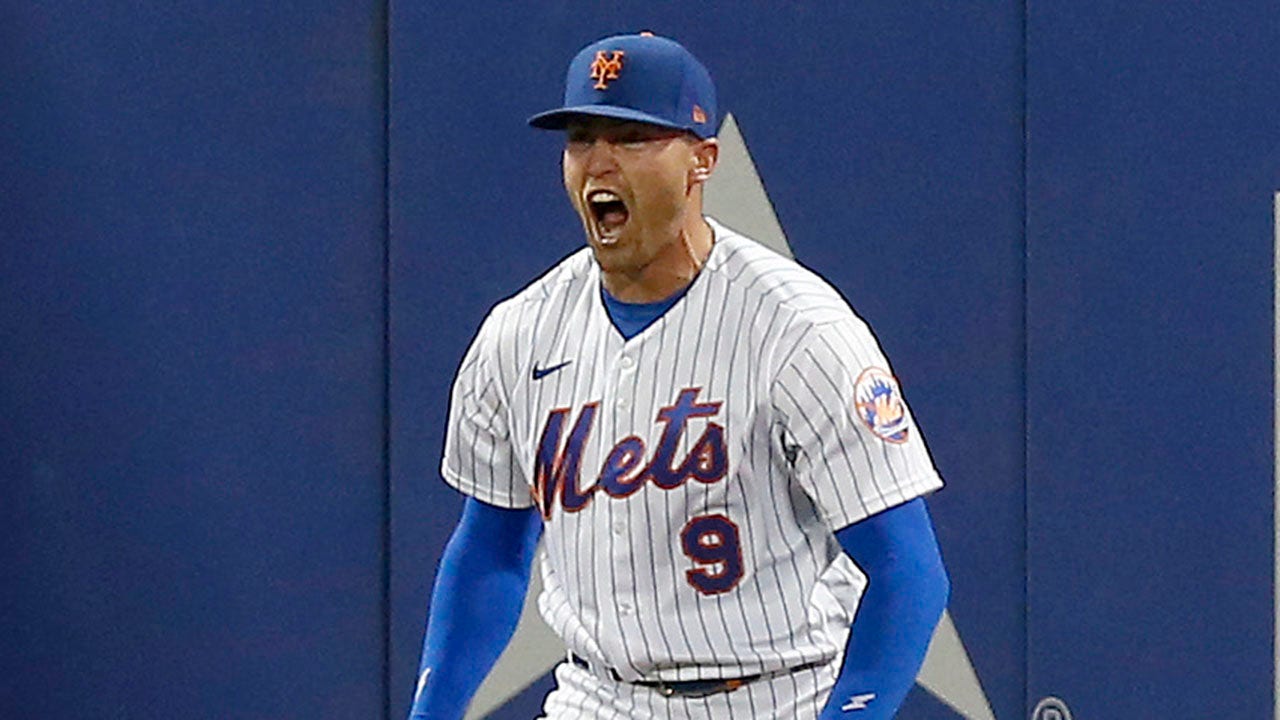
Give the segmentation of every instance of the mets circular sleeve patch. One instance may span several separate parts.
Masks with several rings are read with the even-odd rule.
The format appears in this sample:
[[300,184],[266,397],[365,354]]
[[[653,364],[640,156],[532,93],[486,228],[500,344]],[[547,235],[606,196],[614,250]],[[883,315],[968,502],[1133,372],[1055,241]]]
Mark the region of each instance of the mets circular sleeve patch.
[[854,386],[855,406],[860,418],[873,434],[885,441],[895,443],[905,443],[909,438],[909,429],[910,421],[898,382],[888,371],[877,367],[866,368],[859,376]]

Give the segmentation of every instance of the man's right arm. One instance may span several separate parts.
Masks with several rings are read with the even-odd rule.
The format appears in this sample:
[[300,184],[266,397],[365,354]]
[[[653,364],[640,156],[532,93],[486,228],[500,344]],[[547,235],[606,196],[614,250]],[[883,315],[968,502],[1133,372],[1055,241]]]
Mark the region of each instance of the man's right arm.
[[504,509],[468,497],[459,522],[441,558],[432,595],[417,689],[409,720],[452,720],[462,718],[469,702],[511,638],[520,616],[529,583],[531,563],[543,526],[536,508]]

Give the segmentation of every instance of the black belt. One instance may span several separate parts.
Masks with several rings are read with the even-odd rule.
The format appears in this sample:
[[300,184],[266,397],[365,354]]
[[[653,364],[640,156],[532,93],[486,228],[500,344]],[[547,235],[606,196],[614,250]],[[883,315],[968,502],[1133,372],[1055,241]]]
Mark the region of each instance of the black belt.
[[[822,666],[830,661],[825,660],[807,663],[802,665],[764,673],[760,673],[736,678],[681,681],[641,680],[633,681],[629,684],[656,689],[659,693],[666,697],[677,696],[699,698],[722,692],[729,692],[757,680],[789,674]],[[571,652],[570,660],[577,667],[590,671],[592,667],[588,661]],[[613,668],[608,668],[609,675],[616,681],[625,682]]]

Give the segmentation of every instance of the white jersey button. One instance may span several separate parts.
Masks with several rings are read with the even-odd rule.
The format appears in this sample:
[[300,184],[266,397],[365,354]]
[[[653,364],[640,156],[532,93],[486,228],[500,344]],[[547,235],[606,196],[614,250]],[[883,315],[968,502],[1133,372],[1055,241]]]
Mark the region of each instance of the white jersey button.
[[623,602],[619,604],[619,613],[622,615],[629,615],[633,613],[633,608],[631,604]]
[[622,522],[616,522],[613,526],[613,530],[616,535],[621,536],[626,536],[626,525]]
[[627,396],[622,395],[617,398],[616,403],[617,408],[626,408],[629,404],[629,400]]
[[629,370],[633,367],[635,363],[633,359],[629,356],[623,356],[619,362],[620,367],[625,370]]

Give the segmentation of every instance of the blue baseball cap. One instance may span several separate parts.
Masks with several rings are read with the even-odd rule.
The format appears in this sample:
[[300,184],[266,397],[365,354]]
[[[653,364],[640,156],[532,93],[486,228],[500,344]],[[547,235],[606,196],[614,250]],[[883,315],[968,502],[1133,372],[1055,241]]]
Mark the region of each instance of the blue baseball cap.
[[583,48],[571,61],[566,76],[563,106],[532,116],[528,121],[534,128],[562,130],[572,117],[586,115],[637,121],[689,131],[704,139],[716,135],[718,124],[715,87],[709,72],[689,51],[677,42],[645,32],[633,35],[620,35],[602,39]]

